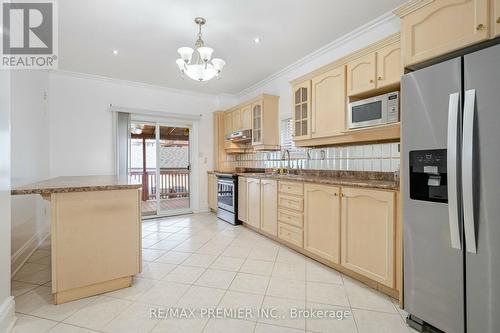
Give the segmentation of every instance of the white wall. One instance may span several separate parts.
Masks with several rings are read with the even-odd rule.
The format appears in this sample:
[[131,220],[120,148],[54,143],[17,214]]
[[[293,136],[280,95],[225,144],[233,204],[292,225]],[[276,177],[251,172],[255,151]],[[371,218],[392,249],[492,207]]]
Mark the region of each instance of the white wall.
[[123,107],[202,115],[199,125],[199,154],[198,158],[199,200],[200,209],[208,209],[206,171],[213,167],[213,128],[212,112],[218,108],[218,100],[216,96],[185,92],[122,81],[64,72],[51,72],[49,76],[50,97],[50,177],[62,176],[115,174],[114,147],[115,141],[112,131],[112,113],[108,111],[110,104]]
[[314,52],[279,72],[274,74],[253,86],[246,89],[235,96],[221,95],[221,104],[224,108],[228,108],[252,98],[261,93],[266,93],[280,96],[279,106],[280,112],[280,120],[291,117],[292,88],[289,82],[316,69],[332,62],[338,59],[399,31],[400,29],[400,20],[391,13],[389,13],[377,19],[336,40],[320,49]]
[[[46,95],[48,88],[48,73],[44,71],[12,71],[11,81],[12,89],[11,95],[12,111],[11,119],[12,123],[11,134],[11,168],[12,186],[23,185],[49,178],[49,140],[50,132],[48,106]],[[48,235],[50,222],[49,204],[38,195],[12,196],[12,235],[11,239],[12,265],[13,273],[31,253],[43,240]]]
[[11,261],[10,250],[10,235],[11,225],[10,202],[11,198],[10,193],[11,176],[10,171],[10,142],[11,138],[10,127],[10,115],[11,111],[10,98],[10,72],[6,70],[1,70],[0,73],[0,332],[7,332],[13,325],[15,320],[14,311],[14,301],[10,294],[10,267]]

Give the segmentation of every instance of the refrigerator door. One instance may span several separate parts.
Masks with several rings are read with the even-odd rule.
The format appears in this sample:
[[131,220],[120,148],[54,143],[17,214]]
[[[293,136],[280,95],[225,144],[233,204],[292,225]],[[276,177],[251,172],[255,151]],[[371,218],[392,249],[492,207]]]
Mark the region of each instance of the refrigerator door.
[[[466,92],[475,90],[475,115],[472,128],[472,180],[469,185],[464,181],[464,206],[466,192],[472,197],[472,226],[476,236],[476,253],[473,253],[474,248],[469,245],[466,255],[466,268],[467,332],[472,333],[478,332],[485,333],[500,332],[500,152],[500,44],[464,57],[464,84]],[[470,238],[465,240],[469,244],[475,240]],[[468,124],[464,124],[464,136]],[[464,159],[464,163],[469,162]]]
[[[461,92],[462,88],[461,73],[462,60],[458,58],[405,75],[402,80],[402,169],[403,181],[404,261],[404,297],[405,309],[412,315],[448,333],[463,333],[465,329],[464,310],[464,299],[463,252],[460,248],[462,227],[460,221],[451,221],[447,203],[410,199],[410,171],[409,156],[411,151],[418,150],[447,149],[448,137],[448,119],[455,119],[458,123],[451,124],[453,132],[460,136],[461,104]],[[449,117],[449,113],[453,110],[453,104],[459,107],[457,117]],[[457,181],[456,177],[448,181]],[[447,163],[453,164],[453,159]],[[459,212],[461,207],[455,207]]]

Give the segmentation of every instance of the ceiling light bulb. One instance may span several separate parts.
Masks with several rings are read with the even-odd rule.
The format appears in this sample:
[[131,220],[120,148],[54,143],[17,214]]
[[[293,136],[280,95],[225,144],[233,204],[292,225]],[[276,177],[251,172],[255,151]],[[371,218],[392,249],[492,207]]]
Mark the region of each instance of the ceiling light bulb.
[[119,51],[115,49],[115,50],[112,51],[113,55],[118,55]]
[[260,43],[261,41],[262,40],[258,37],[256,37],[253,39],[253,43],[256,44]]

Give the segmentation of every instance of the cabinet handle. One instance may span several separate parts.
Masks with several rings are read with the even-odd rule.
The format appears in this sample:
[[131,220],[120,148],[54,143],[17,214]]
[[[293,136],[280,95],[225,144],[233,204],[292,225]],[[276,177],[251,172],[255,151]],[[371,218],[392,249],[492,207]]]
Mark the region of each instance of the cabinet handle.
[[373,83],[374,83],[374,80],[372,79],[368,82]]
[[500,24],[500,17],[498,17],[496,21],[496,23]]
[[485,29],[485,25],[483,24],[478,24],[476,28],[476,30],[481,31],[479,30],[484,30]]
[[334,193],[334,196],[337,197],[338,195],[338,193]]
[[378,79],[380,82],[382,80],[382,76],[379,76]]

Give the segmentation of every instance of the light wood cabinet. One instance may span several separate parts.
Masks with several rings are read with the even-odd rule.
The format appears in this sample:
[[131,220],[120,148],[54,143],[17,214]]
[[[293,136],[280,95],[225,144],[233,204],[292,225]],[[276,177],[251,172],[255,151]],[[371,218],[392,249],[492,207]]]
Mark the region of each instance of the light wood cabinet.
[[402,18],[401,26],[404,64],[406,66],[425,61],[488,39],[490,34],[489,0],[450,0],[428,1],[419,0],[402,6],[394,12]]
[[348,63],[347,68],[347,94],[350,96],[359,94],[376,88],[376,53],[370,53]]
[[316,184],[305,184],[304,189],[304,249],[309,251],[325,259],[338,264],[340,263],[340,202],[339,195],[340,191],[339,187]]
[[368,189],[342,188],[341,242],[342,246],[341,255],[341,262],[343,266],[389,287],[394,289],[395,259],[394,249],[395,243],[395,192]]
[[307,81],[297,84],[293,86],[293,112],[292,110],[293,118],[293,132],[294,140],[298,140],[309,139],[311,136],[311,81],[307,79]]
[[377,63],[376,69],[377,71],[377,88],[382,88],[387,86],[391,86],[395,85],[399,83],[403,72],[401,61],[401,47],[399,42],[387,46],[377,51],[377,57],[376,55]]
[[263,113],[262,108],[263,110],[262,104],[261,102],[257,102],[253,104],[252,104],[251,108],[252,112],[252,144],[254,145],[258,145],[262,144],[263,140],[263,125],[262,127],[263,121]]
[[500,36],[500,0],[494,0],[493,7],[493,13],[494,37],[499,36]]
[[279,125],[279,104],[278,106],[279,97],[265,94],[261,98],[255,101],[251,105],[252,129],[252,145],[254,150],[280,150]]
[[300,248],[304,247],[303,246],[303,232],[301,228],[299,228],[292,226],[291,225],[279,222],[278,225],[278,237],[282,240]]
[[260,226],[261,230],[273,236],[277,236],[277,214],[278,208],[277,199],[277,181],[275,180],[261,179],[261,215]]
[[243,177],[238,177],[238,219],[243,222],[247,222],[247,178]]
[[231,111],[232,127],[232,131],[230,132],[234,132],[239,130],[242,128],[241,115],[241,110],[239,109],[232,112]]
[[241,110],[241,129],[251,129],[252,127],[252,120],[251,109],[251,105],[245,105]]
[[229,112],[224,114],[224,137],[226,138],[232,131],[232,113]]
[[211,173],[209,174],[208,175],[208,203],[209,207],[212,211],[216,211],[217,209],[217,179],[215,174]]
[[346,101],[346,69],[344,65],[340,67],[330,70],[313,78],[311,88],[312,94],[311,105],[312,109],[311,114],[311,138],[320,138],[342,134],[345,129]]
[[246,223],[255,228],[260,229],[260,224],[261,224],[260,220],[261,198],[260,192],[261,188],[260,183],[260,179],[252,178],[247,178],[247,207],[250,207],[247,210],[247,219]]

